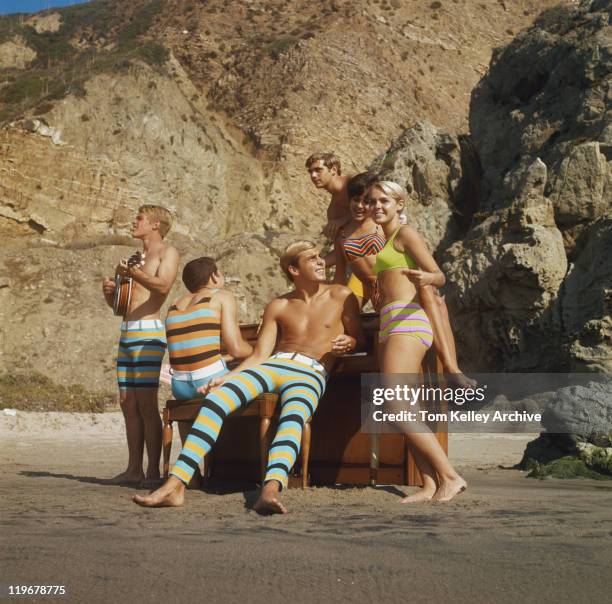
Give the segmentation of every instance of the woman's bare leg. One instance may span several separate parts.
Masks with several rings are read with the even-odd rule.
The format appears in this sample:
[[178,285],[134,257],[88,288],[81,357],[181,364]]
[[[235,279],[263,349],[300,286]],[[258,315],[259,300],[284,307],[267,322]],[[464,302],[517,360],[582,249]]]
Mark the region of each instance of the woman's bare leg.
[[427,285],[419,288],[418,292],[420,301],[432,325],[434,345],[446,371],[452,376],[452,380],[459,385],[465,387],[475,387],[475,382],[466,377],[459,368],[458,363],[454,338],[451,327],[447,307],[442,297],[436,295],[432,286]]
[[[424,488],[431,489],[432,482],[438,488],[431,494],[431,498],[438,501],[448,501],[467,487],[466,483],[457,473],[452,466],[436,437],[424,424],[417,427],[401,422],[400,426],[404,431],[410,447],[415,454],[415,461],[422,475],[424,483]],[[381,371],[386,374],[418,374],[422,360],[427,350],[426,346],[416,338],[404,335],[392,335],[387,340],[381,352]]]
[[446,304],[444,296],[439,295],[434,292],[434,299],[438,306],[442,316],[443,325],[447,340],[449,344],[451,354],[457,364],[458,364],[455,339],[450,322],[449,312]]
[[417,503],[429,501],[433,498],[437,490],[436,474],[434,469],[424,456],[412,448],[412,454],[421,475],[423,483],[420,490],[413,494],[402,499],[400,503]]

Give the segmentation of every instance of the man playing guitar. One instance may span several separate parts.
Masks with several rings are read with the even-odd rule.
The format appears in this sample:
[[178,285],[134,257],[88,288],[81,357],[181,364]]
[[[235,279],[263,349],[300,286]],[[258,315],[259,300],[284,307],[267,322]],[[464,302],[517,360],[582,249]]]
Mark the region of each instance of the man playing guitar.
[[[128,450],[128,468],[112,480],[118,482],[142,482],[153,483],[160,478],[159,464],[161,451],[162,425],[158,408],[159,373],[166,346],[164,326],[160,319],[160,310],[176,278],[179,262],[179,253],[175,248],[164,243],[163,239],[169,230],[172,222],[172,216],[166,208],[154,205],[142,205],[132,225],[132,236],[143,241],[144,264],[134,266],[126,260],[122,260],[117,268],[117,274],[132,278],[132,289],[128,308],[122,324],[117,359],[117,378],[120,395],[120,402],[125,421]],[[115,279],[106,276],[103,281],[103,291],[107,304],[112,307],[115,293]],[[148,463],[146,475],[143,471],[143,453],[146,444]]]

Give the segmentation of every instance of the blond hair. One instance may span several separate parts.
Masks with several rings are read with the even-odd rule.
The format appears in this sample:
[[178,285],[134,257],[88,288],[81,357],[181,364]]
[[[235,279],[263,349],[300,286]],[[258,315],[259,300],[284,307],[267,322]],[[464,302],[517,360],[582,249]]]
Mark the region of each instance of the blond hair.
[[393,198],[397,201],[401,199],[401,200],[405,201],[407,197],[407,193],[403,187],[393,181],[383,180],[376,180],[372,185],[372,187],[376,187],[383,191],[387,195]]
[[290,281],[293,281],[293,277],[289,271],[289,267],[292,266],[297,268],[298,256],[303,252],[315,248],[315,244],[310,241],[305,240],[301,240],[287,245],[280,258],[280,265],[284,273]]
[[173,220],[172,215],[169,210],[161,206],[146,204],[139,207],[138,211],[145,214],[159,222],[159,232],[162,238],[164,238],[171,228]]

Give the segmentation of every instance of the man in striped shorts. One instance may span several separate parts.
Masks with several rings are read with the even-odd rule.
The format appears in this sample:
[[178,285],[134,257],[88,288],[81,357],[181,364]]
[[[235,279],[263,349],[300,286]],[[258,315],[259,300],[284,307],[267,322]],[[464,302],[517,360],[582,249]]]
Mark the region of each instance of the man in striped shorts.
[[[144,263],[143,267],[128,267],[126,260],[121,262],[117,271],[132,278],[133,282],[128,312],[122,324],[117,359],[117,378],[120,395],[120,402],[125,421],[128,450],[128,462],[126,470],[113,478],[113,482],[122,483],[144,482],[152,485],[159,482],[162,428],[158,405],[158,392],[160,368],[166,347],[166,340],[164,326],[160,319],[160,310],[174,282],[178,271],[179,255],[177,250],[163,241],[173,221],[170,212],[163,207],[152,205],[142,205],[132,223],[132,236],[143,241]],[[113,306],[115,283],[109,276],[103,280],[103,290],[108,306]],[[148,463],[146,475],[143,471],[143,456],[146,444]]]
[[299,452],[303,426],[315,411],[325,388],[327,378],[337,356],[351,352],[363,341],[357,299],[346,286],[325,283],[325,262],[312,242],[300,241],[289,245],[281,257],[281,267],[295,287],[293,291],[270,302],[265,310],[261,329],[253,354],[227,375],[214,379],[201,389],[205,396],[202,407],[168,480],[157,490],[147,496],[134,496],[134,502],[147,507],[180,506],[184,500],[184,492],[200,461],[213,447],[225,417],[234,411],[247,405],[262,392],[276,392],[280,393],[281,411],[277,431],[270,448],[264,485],[254,508],[258,512],[285,513],[286,509],[278,498],[279,491],[286,486],[289,474]]

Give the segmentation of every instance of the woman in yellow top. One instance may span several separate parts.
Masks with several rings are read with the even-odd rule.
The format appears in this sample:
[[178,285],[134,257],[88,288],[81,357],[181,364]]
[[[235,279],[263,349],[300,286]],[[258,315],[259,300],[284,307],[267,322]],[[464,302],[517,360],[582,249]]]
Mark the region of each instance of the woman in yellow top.
[[[377,255],[385,245],[386,240],[381,226],[374,222],[367,200],[367,195],[372,185],[379,179],[377,173],[365,172],[354,176],[347,183],[347,195],[352,219],[340,230],[335,240],[336,264],[335,282],[345,284],[351,289],[357,298],[361,307],[369,298],[376,311],[380,310],[380,294],[373,268]],[[427,315],[433,329],[433,341],[438,355],[443,364],[447,379],[460,387],[473,388],[477,383],[464,375],[458,365],[453,334],[444,298],[436,294],[437,288],[429,285],[421,285],[418,289],[418,299]],[[428,341],[432,334],[424,332],[422,336]],[[405,224],[405,217],[402,213],[400,219],[401,225]],[[347,264],[350,269],[350,276],[347,283]]]
[[[420,235],[412,227],[401,224],[400,217],[405,204],[405,196],[402,187],[391,181],[377,181],[371,188],[368,195],[368,204],[375,222],[382,227],[387,241],[384,247],[377,255],[373,270],[378,276],[378,285],[382,301],[380,313],[379,344],[379,359],[381,372],[385,374],[418,374],[423,359],[433,340],[432,328],[426,313],[416,301],[418,287],[426,285],[441,287],[445,282],[445,278]],[[466,483],[453,468],[434,434],[424,425],[418,429],[401,423],[423,479],[423,487],[420,492],[402,501],[407,503],[427,500],[448,501],[466,488]]]

